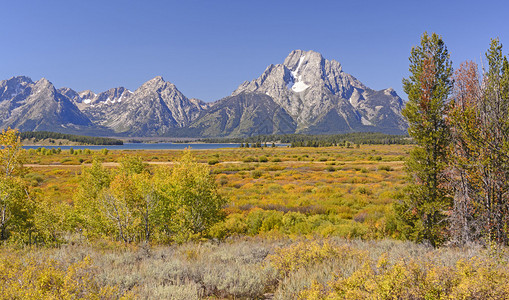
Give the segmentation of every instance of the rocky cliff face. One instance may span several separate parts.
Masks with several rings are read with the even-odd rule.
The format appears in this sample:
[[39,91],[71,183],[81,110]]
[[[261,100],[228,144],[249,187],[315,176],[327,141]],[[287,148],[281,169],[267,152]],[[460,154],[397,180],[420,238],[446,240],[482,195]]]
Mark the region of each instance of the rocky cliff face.
[[282,64],[270,65],[258,79],[242,83],[230,96],[213,103],[205,103],[197,99],[188,99],[171,83],[158,76],[148,81],[133,92],[122,87],[114,88],[98,94],[89,90],[77,92],[69,88],[55,89],[51,83],[45,79],[34,82],[28,77],[16,77],[0,82],[0,128],[15,127],[23,130],[84,131],[88,134],[128,135],[133,136],[183,135],[211,137],[220,136],[247,136],[259,134],[294,133],[306,133],[321,134],[360,131],[376,131],[390,133],[404,133],[407,126],[401,114],[403,102],[393,89],[376,91],[367,87],[354,77],[344,72],[339,61],[324,59],[321,54],[313,51],[296,50],[291,52]]
[[34,83],[28,77],[14,77],[8,80],[0,81],[0,127],[5,128],[9,127],[13,128],[17,128],[24,131],[35,130],[43,130],[60,131],[84,129],[93,125],[91,121],[73,104],[69,98],[59,93],[49,81],[44,78]]
[[313,51],[296,50],[291,52],[282,64],[270,65],[260,77],[252,81],[243,83],[231,95],[250,92],[263,93],[271,97],[289,113],[297,124],[297,132],[329,133],[336,132],[367,131],[381,131],[395,133],[401,133],[406,130],[406,125],[400,112],[404,103],[392,89],[377,91],[371,90],[350,74],[343,72],[341,65],[338,61],[324,59],[321,54]]
[[96,119],[100,124],[112,129],[118,133],[126,134],[134,136],[157,135],[166,135],[171,134],[172,129],[185,127],[189,126],[191,122],[197,118],[201,111],[205,109],[207,105],[201,101],[196,99],[188,99],[178,90],[174,84],[164,81],[162,77],[158,76],[146,82],[142,86],[132,93],[128,91],[112,93],[118,96],[116,98],[110,97],[110,103],[115,105],[105,106],[109,103],[103,100],[103,105],[98,105],[91,102],[89,107],[84,107],[83,111],[90,115],[92,119]]
[[30,87],[34,85],[33,81],[29,77],[19,76],[6,80],[0,81],[0,122],[3,123],[12,115],[13,111],[23,105],[24,105],[26,98],[30,95],[31,91]]
[[190,127],[194,132],[200,136],[221,137],[236,137],[251,136],[265,134],[281,134],[294,133],[296,128],[296,124],[288,113],[270,97],[264,94],[252,93],[241,93],[220,100],[202,114]]
[[89,90],[84,91],[77,93],[79,97],[74,97],[73,100],[77,107],[96,124],[102,126],[106,126],[113,116],[118,115],[118,108],[122,102],[127,100],[133,93],[123,87],[119,87],[117,88],[113,88],[101,93],[97,94]]
[[59,89],[60,93],[66,96],[89,118],[96,124],[112,130],[113,134],[136,136],[146,136],[171,135],[174,130],[187,127],[210,105],[198,99],[188,99],[178,90],[174,84],[165,81],[160,75],[145,83],[133,92],[123,87],[113,88],[98,94],[88,90],[80,92],[76,92],[68,88]]

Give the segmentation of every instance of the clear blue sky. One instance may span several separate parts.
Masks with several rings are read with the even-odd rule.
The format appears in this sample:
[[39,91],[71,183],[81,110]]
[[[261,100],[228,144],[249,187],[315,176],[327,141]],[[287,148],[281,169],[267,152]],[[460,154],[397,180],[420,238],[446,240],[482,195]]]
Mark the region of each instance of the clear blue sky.
[[412,45],[416,45],[423,31],[436,32],[442,35],[449,49],[455,66],[468,59],[478,62],[488,47],[491,37],[500,37],[506,55],[509,51],[509,4],[505,1],[306,1],[266,0],[250,1],[239,0],[173,1],[94,1],[60,0],[28,1],[3,1],[0,11],[0,80],[25,74],[35,80],[45,77],[59,87],[69,87],[79,91],[87,89],[100,92],[112,87],[123,86],[133,90],[149,79],[159,75],[172,82],[187,96],[212,101],[228,95],[242,82],[258,77],[269,64],[282,63],[287,54],[295,49],[319,51],[326,59],[334,59],[342,63],[344,71],[353,75],[373,89],[395,88],[402,98],[406,98],[401,86],[401,78],[408,75],[408,58]]

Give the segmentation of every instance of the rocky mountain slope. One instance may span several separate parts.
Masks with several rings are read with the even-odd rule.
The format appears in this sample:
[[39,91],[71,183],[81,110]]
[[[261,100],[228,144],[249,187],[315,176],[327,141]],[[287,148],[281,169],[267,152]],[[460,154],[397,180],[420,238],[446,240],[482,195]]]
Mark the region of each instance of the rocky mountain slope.
[[162,77],[158,76],[145,83],[123,101],[119,103],[108,117],[102,120],[102,124],[114,130],[115,132],[124,133],[134,136],[140,136],[171,135],[172,130],[176,128],[181,128],[189,126],[207,106],[204,102],[194,99],[190,100],[179,91],[174,84],[164,81]]
[[96,124],[103,126],[112,130],[115,135],[147,136],[172,135],[173,129],[188,127],[209,104],[197,99],[188,99],[178,90],[174,84],[165,81],[160,75],[144,83],[144,84],[133,92],[123,87],[113,88],[101,93],[96,94],[89,90],[77,92],[65,87],[58,91],[70,98],[81,111]]
[[113,88],[98,94],[89,90],[78,92],[68,88],[55,89],[53,85],[44,78],[36,82],[27,77],[15,77],[0,82],[0,128],[13,127],[23,130],[48,130],[73,133],[82,131],[88,134],[127,136],[191,136],[199,137],[238,136],[284,133],[308,133],[319,134],[361,131],[375,131],[389,133],[406,133],[406,125],[401,113],[404,103],[392,88],[376,91],[367,87],[354,77],[344,72],[339,61],[324,59],[319,52],[296,50],[291,52],[282,64],[270,65],[259,78],[242,83],[230,96],[212,103],[187,98],[171,83],[158,76],[146,82],[134,92],[122,87]]
[[27,77],[20,76],[6,80],[0,81],[0,127],[5,128],[9,127],[13,128],[17,128],[23,131],[48,130],[53,131],[67,131],[72,132],[78,130],[85,130],[93,125],[90,119],[77,108],[69,98],[59,93],[51,83],[44,78],[36,82]]
[[241,93],[220,100],[202,114],[190,127],[198,136],[216,137],[225,136],[234,137],[251,136],[263,134],[279,134],[294,133],[296,128],[296,124],[290,115],[270,97],[264,94],[252,93]]
[[393,89],[375,91],[367,87],[351,75],[343,72],[341,65],[338,61],[324,59],[319,52],[296,50],[291,52],[282,64],[270,65],[260,77],[252,81],[242,83],[232,95],[249,92],[265,93],[290,114],[297,124],[297,132],[322,133],[330,133],[358,131],[381,131],[391,133],[403,133],[406,129],[406,124],[401,114],[403,102]]

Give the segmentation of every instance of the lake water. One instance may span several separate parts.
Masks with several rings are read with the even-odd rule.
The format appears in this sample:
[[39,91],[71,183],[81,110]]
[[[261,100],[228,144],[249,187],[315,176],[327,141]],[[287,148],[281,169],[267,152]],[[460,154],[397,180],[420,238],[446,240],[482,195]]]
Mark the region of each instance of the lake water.
[[[36,149],[40,147],[49,149],[54,148],[60,148],[63,150],[67,150],[71,148],[76,150],[81,149],[100,150],[105,148],[109,150],[182,150],[187,148],[191,148],[193,150],[206,150],[224,148],[239,148],[241,144],[217,143],[125,143],[122,145],[99,145],[77,146],[57,146],[59,145],[51,146],[24,146],[23,149]],[[278,147],[287,146],[287,144],[277,144]]]

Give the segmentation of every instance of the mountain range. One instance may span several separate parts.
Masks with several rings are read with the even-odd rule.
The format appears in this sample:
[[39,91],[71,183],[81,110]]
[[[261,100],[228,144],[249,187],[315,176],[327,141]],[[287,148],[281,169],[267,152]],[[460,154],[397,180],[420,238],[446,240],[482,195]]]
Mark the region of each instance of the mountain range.
[[369,88],[351,75],[343,72],[341,64],[337,61],[324,59],[319,52],[296,50],[291,52],[282,64],[269,65],[260,77],[243,83],[230,95],[215,102],[207,103],[197,99],[188,98],[179,91],[175,85],[158,76],[148,81],[134,91],[119,86],[98,94],[89,90],[78,92],[66,87],[57,89],[45,78],[34,82],[28,77],[20,76],[0,81],[0,128],[17,128],[23,131],[50,131],[96,135],[119,136],[231,137],[251,136],[261,134],[275,134],[298,133],[323,134],[365,131],[401,134],[406,132],[407,125],[401,114],[404,103],[392,88],[376,91]]

